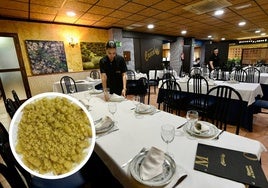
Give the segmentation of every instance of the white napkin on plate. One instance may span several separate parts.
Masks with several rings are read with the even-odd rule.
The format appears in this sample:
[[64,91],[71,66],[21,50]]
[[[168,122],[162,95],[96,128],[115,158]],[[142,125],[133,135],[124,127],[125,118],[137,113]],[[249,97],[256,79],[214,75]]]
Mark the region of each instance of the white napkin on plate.
[[96,130],[98,130],[100,128],[104,129],[105,128],[109,127],[113,121],[112,120],[109,116],[104,116],[106,117],[102,118],[102,120],[95,125]]
[[147,154],[143,160],[141,165],[140,168],[140,176],[142,180],[147,180],[151,179],[156,176],[162,173],[163,171],[163,164],[165,156],[165,153],[159,149],[155,147],[151,147]]
[[194,126],[193,128],[194,132],[199,133],[203,133],[209,131],[209,129],[210,127],[204,123],[200,122],[197,122]]
[[113,93],[110,98],[110,101],[113,102],[119,102],[124,100],[126,99],[122,96],[116,95],[118,94]]
[[144,103],[139,103],[137,106],[137,107],[136,111],[139,112],[145,112],[149,110],[150,110],[151,106],[150,105],[142,104]]
[[87,78],[86,76],[86,80],[90,82],[92,82],[96,80],[88,76]]

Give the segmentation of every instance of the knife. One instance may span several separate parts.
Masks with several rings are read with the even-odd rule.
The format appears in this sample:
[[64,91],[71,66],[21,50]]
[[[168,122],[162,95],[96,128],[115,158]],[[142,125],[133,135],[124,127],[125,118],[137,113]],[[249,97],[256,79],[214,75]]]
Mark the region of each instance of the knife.
[[187,122],[186,120],[186,122],[176,128],[178,129],[182,128]]
[[187,174],[186,174],[182,176],[177,180],[177,182],[171,187],[174,188],[182,182],[187,176]]

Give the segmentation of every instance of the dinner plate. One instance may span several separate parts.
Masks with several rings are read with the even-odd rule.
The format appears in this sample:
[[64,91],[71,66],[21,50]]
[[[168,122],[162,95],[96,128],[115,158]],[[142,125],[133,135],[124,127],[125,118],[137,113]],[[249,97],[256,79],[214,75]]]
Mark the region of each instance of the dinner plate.
[[[57,98],[61,99],[62,105],[61,107],[66,109],[66,107],[73,109],[71,105],[77,106],[79,110],[73,112],[80,114],[82,110],[87,117],[91,125],[95,124],[94,123],[92,118],[85,106],[76,99],[68,95],[60,93],[52,92],[47,92],[49,93],[44,93],[36,95],[32,97],[23,103],[16,112],[12,119],[10,124],[9,135],[10,146],[13,154],[15,158],[22,167],[31,174],[37,177],[45,179],[59,179],[67,177],[75,173],[81,169],[86,163],[89,159],[94,149],[96,136],[95,135],[95,126],[90,126],[92,132],[92,136],[85,140],[89,142],[90,146],[84,149],[83,152],[84,157],[81,161],[73,163],[73,167],[67,172],[61,174],[57,174],[53,173],[53,169],[52,169],[46,173],[41,173],[38,168],[34,169],[30,168],[23,160],[24,155],[19,153],[16,148],[18,142],[19,136],[19,127],[21,127],[19,124],[22,120],[23,115],[25,111],[29,106],[34,104],[40,100],[47,100]],[[40,135],[46,132],[52,132],[54,129],[44,129],[44,127],[50,127],[52,126],[46,123],[40,123],[36,127],[31,130],[26,130],[31,132],[31,140],[36,135]],[[45,104],[49,102],[44,101],[44,103],[42,106],[44,113],[42,114],[47,114],[49,108]],[[39,152],[38,156],[44,156],[48,153],[53,153],[43,150]],[[58,134],[64,134],[64,129],[58,128]],[[58,146],[61,148],[64,148],[64,142],[58,142]],[[76,137],[74,136],[69,136],[68,139],[72,139],[72,144]],[[55,119],[61,115],[60,113],[55,113]],[[33,111],[28,111],[29,115],[35,115]],[[71,129],[68,130],[74,131],[73,126],[67,126]],[[67,100],[68,102],[67,104],[62,102],[62,100]],[[45,143],[43,142],[39,142],[39,145]],[[38,139],[34,139],[35,142]],[[75,125],[75,118],[74,123]],[[65,148],[69,149],[68,147]]]
[[194,126],[190,125],[192,124],[186,123],[186,125],[184,127],[184,131],[190,135],[195,137],[204,138],[211,138],[215,137],[218,133],[219,132],[218,128],[214,125],[208,122],[202,121],[197,121],[201,124],[204,124],[208,126],[208,130],[203,132],[199,132],[195,131]]
[[111,124],[110,122],[108,126],[100,126],[96,127],[95,125],[96,134],[100,134],[106,132],[110,130],[114,127],[114,123],[112,120]]
[[141,114],[150,114],[154,112],[155,112],[156,108],[153,106],[151,105],[147,108],[149,109],[141,110],[140,110],[138,106],[135,108],[135,112]]
[[91,94],[99,94],[103,92],[103,90],[99,90],[93,89],[88,92]]
[[163,165],[163,173],[149,180],[142,180],[140,176],[140,168],[143,160],[148,152],[149,151],[145,151],[145,152],[140,153],[136,156],[135,157],[130,164],[129,167],[130,172],[134,179],[141,183],[145,185],[152,186],[162,186],[168,184],[172,179],[176,171],[176,166],[175,162],[169,155],[165,154],[165,157]]

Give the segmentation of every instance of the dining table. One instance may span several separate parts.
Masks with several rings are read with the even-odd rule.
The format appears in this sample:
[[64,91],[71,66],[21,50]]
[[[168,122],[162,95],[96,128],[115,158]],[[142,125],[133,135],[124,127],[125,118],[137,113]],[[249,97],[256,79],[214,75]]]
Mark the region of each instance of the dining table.
[[[90,87],[92,87],[97,88],[95,87],[101,84],[101,79],[97,79],[89,78],[89,77],[84,80],[75,80],[75,83],[77,87],[78,92],[83,91],[89,90],[87,89]],[[52,91],[54,92],[58,92],[62,93],[62,91],[60,81],[56,81],[58,82],[54,82],[52,87]]]
[[[162,125],[169,124],[176,128],[186,123],[186,118],[162,111],[150,106],[153,113],[138,114],[136,110],[137,108],[137,103],[131,100],[123,99],[119,101],[115,102],[117,106],[117,110],[113,117],[109,112],[108,107],[109,101],[105,101],[103,93],[92,95],[90,100],[86,100],[87,91],[74,93],[73,96],[84,103],[91,106],[89,113],[90,113],[94,121],[106,117],[111,117],[115,123],[116,129],[100,136],[97,135],[96,142],[94,150],[108,168],[114,177],[125,187],[147,187],[143,183],[134,178],[133,170],[130,165],[121,166],[132,158],[136,156],[142,148],[148,149],[155,147],[166,153],[166,143],[161,139],[160,130]],[[176,170],[168,183],[163,186],[168,188],[174,186],[182,172],[188,176],[175,187],[180,188],[198,188],[202,187],[211,188],[224,188],[228,187],[237,188],[243,188],[247,186],[242,183],[228,179],[206,173],[200,171],[194,170],[194,163],[198,144],[202,143],[212,146],[225,148],[255,154],[260,161],[262,152],[268,151],[261,142],[224,131],[218,139],[208,138],[203,139],[191,136],[182,127],[175,130],[175,138],[169,145],[168,150],[174,161],[176,166]]]

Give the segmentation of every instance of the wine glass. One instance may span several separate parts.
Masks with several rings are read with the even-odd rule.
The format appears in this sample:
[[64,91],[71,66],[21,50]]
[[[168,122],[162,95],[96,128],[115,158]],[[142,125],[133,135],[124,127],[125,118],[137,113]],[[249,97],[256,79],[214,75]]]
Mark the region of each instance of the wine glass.
[[[115,119],[114,116],[117,110],[117,104],[114,102],[109,102],[108,105],[108,109],[111,114],[112,114],[113,118],[114,119]],[[117,122],[115,121],[114,121],[115,123]]]
[[75,86],[74,85],[70,85],[69,88],[70,94],[72,97],[74,92],[75,94]]
[[137,108],[137,107],[140,103],[140,96],[139,95],[135,95],[133,98],[133,102],[136,108]]
[[88,111],[91,111],[90,106],[91,108],[90,101],[92,98],[91,94],[88,92],[87,91],[84,95],[84,96],[87,100],[88,101],[88,105],[87,108],[88,106]]
[[194,110],[189,110],[188,112],[187,110],[186,118],[189,124],[192,126],[196,124],[198,120],[199,116],[198,112]]
[[161,136],[162,140],[167,144],[166,151],[166,153],[169,154],[168,149],[168,144],[172,142],[174,140],[175,134],[175,127],[173,125],[167,124],[165,124],[161,126]]

